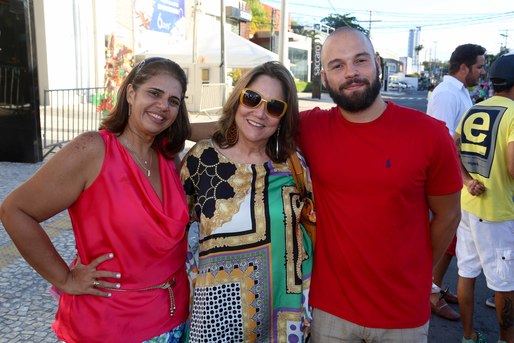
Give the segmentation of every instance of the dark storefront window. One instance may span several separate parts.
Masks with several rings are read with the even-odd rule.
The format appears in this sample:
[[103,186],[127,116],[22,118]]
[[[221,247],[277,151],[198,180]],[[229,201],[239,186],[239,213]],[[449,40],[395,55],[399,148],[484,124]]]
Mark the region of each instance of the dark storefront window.
[[33,4],[32,0],[21,1],[17,0],[6,1],[0,0],[0,161],[27,162],[36,162],[42,159],[40,128],[39,119],[39,104],[37,92],[37,77],[33,9]]

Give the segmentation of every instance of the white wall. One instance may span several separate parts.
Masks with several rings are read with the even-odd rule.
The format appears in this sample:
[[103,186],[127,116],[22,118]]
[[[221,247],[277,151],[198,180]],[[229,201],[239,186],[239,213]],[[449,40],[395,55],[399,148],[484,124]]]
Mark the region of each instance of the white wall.
[[69,88],[76,87],[76,73],[77,67],[75,57],[75,44],[73,14],[73,2],[64,0],[48,0],[44,2],[44,18],[46,38],[48,85],[48,89]]
[[[44,0],[44,4],[36,14],[35,22],[44,25],[44,37],[38,37],[38,50],[42,55],[38,56],[39,68],[46,69],[46,76],[43,71],[41,75],[47,80],[43,84],[47,89],[89,88],[103,85],[103,73],[105,61],[104,55],[105,35],[113,31],[115,22],[114,0]],[[97,6],[96,11],[93,6]]]
[[[113,33],[138,55],[135,33],[137,29],[134,16],[134,1],[128,0],[42,0],[34,19],[43,26],[43,30],[38,31],[38,47],[41,54],[38,58],[41,80],[41,93],[45,89],[65,89],[99,87],[104,86],[105,48],[105,38]],[[189,81],[188,100],[193,110],[198,107],[202,84],[201,69],[208,68],[210,72],[209,83],[218,83],[220,79],[220,69],[218,64],[214,64],[199,56],[195,63],[191,52],[190,62],[180,62],[181,66],[187,70]],[[203,0],[199,8],[197,20],[208,30],[220,32],[220,1]],[[184,0],[185,19],[184,32],[186,41],[193,41],[193,13],[195,0]],[[163,38],[161,34],[155,42],[164,50],[153,52],[161,55],[165,50],[170,51],[169,45],[177,47],[177,37]],[[239,6],[239,0],[225,0],[225,6]],[[142,49],[141,56],[149,55],[148,50]],[[226,32],[231,31],[227,24]],[[198,35],[206,32],[199,30]]]

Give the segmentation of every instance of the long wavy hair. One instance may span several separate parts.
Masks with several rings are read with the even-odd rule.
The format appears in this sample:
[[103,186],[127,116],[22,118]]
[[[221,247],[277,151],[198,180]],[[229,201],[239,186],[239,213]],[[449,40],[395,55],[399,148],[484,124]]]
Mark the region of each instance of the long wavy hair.
[[[235,122],[236,113],[240,105],[240,95],[244,88],[247,88],[258,76],[265,75],[278,80],[281,84],[285,100],[288,105],[286,113],[280,120],[280,130],[269,138],[266,147],[266,153],[273,162],[282,163],[296,150],[295,138],[298,132],[299,116],[298,99],[295,82],[290,72],[280,62],[272,61],[260,65],[254,68],[238,80],[231,94],[228,98],[223,108],[223,112],[219,120],[217,129],[213,136],[213,141],[217,143],[221,148],[227,148],[231,146],[227,141],[227,131]],[[278,154],[276,150],[277,143],[278,139]]]
[[167,74],[179,81],[182,89],[181,102],[178,112],[177,117],[171,126],[156,136],[154,140],[154,148],[166,158],[171,159],[176,154],[184,149],[185,141],[190,135],[191,131],[187,108],[185,102],[185,94],[187,90],[187,78],[183,69],[176,63],[168,59],[160,57],[153,57],[144,60],[134,67],[123,82],[117,94],[117,103],[106,118],[101,123],[100,128],[120,135],[125,129],[128,123],[130,106],[127,100],[127,90],[129,83],[136,90],[154,76],[158,75]]

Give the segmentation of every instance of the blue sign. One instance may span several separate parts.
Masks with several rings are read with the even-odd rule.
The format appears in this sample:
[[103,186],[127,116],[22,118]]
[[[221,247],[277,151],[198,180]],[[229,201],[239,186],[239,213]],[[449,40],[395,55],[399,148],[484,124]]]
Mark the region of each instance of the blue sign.
[[155,31],[168,33],[172,31],[177,21],[183,17],[184,17],[184,0],[155,0],[153,13],[149,29]]

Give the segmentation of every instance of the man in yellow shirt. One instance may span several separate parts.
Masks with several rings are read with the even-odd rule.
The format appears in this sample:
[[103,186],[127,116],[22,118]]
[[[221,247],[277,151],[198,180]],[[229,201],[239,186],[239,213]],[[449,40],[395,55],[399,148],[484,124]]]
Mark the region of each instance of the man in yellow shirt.
[[495,301],[499,327],[499,342],[514,342],[514,169],[514,53],[499,58],[491,67],[490,76],[495,92],[494,96],[475,105],[464,115],[457,129],[454,137],[458,145],[461,158],[463,179],[465,187],[461,195],[462,217],[457,233],[457,246],[456,250],[459,272],[458,293],[464,337],[461,342],[485,342],[485,338],[473,328],[474,290],[476,277],[483,271],[489,288],[495,291]]

